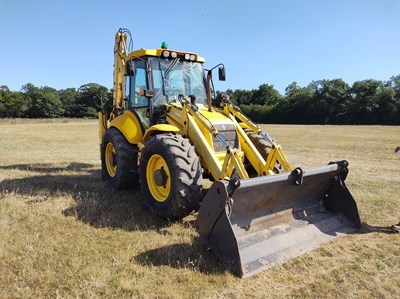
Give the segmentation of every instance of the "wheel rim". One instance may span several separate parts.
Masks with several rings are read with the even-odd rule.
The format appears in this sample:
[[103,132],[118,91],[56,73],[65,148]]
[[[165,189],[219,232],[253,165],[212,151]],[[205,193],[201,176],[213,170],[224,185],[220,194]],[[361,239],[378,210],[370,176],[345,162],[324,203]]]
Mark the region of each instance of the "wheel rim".
[[[159,155],[155,154],[150,157],[146,170],[146,177],[150,192],[154,199],[159,202],[164,202],[168,197],[170,193],[171,185],[170,174],[168,166],[164,158]],[[157,185],[160,183],[156,180],[155,173],[158,171],[163,171],[165,174],[165,180],[162,185]]]
[[117,171],[116,158],[116,153],[114,145],[111,142],[107,144],[105,151],[105,159],[107,171],[111,178],[115,176]]

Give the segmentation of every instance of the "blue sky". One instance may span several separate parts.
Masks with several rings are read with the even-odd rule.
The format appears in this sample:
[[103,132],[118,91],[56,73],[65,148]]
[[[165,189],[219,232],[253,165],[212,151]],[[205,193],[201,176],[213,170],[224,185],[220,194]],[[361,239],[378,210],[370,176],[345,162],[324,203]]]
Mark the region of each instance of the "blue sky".
[[0,85],[6,85],[13,90],[20,90],[23,85],[30,82],[37,86],[50,86],[58,89],[76,87],[93,82],[112,88],[114,34],[121,26],[130,29],[134,38],[134,48],[158,48],[162,41],[167,41],[170,49],[195,52],[206,58],[206,67],[211,67],[221,62],[225,64],[227,72],[227,82],[215,82],[217,89],[253,89],[264,83],[272,84],[283,94],[286,86],[294,81],[304,87],[313,80],[341,78],[350,84],[358,80],[370,79],[387,80],[392,76],[400,74],[400,0],[338,0],[334,1],[312,0],[293,1],[285,0],[276,1],[260,0],[235,1],[221,0],[184,1],[178,0],[151,1],[71,0],[67,1],[45,0],[0,0],[0,27],[2,34],[0,45]]

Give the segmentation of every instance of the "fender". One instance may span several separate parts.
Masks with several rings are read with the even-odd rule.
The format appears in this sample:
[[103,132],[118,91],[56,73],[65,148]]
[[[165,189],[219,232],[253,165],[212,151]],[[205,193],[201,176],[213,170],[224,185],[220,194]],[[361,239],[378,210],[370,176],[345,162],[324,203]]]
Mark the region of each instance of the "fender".
[[143,141],[143,133],[141,124],[138,118],[132,111],[126,110],[123,114],[113,119],[110,124],[110,127],[114,127],[122,133],[129,143],[133,144],[137,144]]
[[167,124],[158,124],[152,126],[148,129],[147,130],[144,136],[143,141],[147,140],[150,136],[154,135],[154,133],[161,132],[180,132],[180,129],[177,127],[173,125]]

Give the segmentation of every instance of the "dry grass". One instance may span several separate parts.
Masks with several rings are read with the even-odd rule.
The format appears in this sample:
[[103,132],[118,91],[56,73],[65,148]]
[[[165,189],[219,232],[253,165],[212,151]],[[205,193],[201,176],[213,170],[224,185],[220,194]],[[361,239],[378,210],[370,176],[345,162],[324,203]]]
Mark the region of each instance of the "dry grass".
[[400,145],[400,127],[360,126],[265,126],[266,130],[280,142],[293,166],[313,167],[323,165],[332,160],[348,159],[350,163],[350,172],[347,183],[358,203],[363,226],[359,233],[340,238],[310,253],[263,272],[249,279],[242,280],[233,276],[222,267],[199,239],[194,228],[194,216],[189,216],[179,223],[167,223],[152,216],[142,202],[140,192],[118,192],[110,190],[101,181],[96,122],[63,120],[45,123],[19,121],[9,124],[3,120],[0,124],[0,297],[189,297],[193,298],[214,297],[240,298],[245,297],[280,297],[343,298],[355,297],[396,298],[400,297],[400,235],[388,234],[387,226],[400,221],[400,157],[393,153],[395,147]]

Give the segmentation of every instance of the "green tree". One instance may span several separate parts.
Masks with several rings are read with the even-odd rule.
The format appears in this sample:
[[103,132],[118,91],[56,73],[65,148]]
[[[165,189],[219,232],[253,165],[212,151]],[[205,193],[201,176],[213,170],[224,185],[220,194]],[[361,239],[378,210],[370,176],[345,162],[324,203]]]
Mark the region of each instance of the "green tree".
[[306,124],[311,122],[309,118],[306,113],[307,110],[310,105],[313,95],[313,90],[309,87],[300,87],[297,82],[293,82],[287,86],[285,90],[285,97],[275,106],[271,115],[271,121],[275,123],[299,123]]
[[308,86],[313,92],[313,96],[310,104],[307,110],[307,114],[313,123],[323,124],[340,122],[344,117],[348,105],[351,101],[350,88],[348,84],[341,79],[335,79],[331,80],[324,80],[314,81]]
[[110,96],[110,92],[107,87],[94,83],[90,83],[81,86],[78,90],[80,96],[77,102],[77,106],[74,108],[77,108],[81,111],[74,111],[81,117],[97,117],[97,111],[109,110],[110,102],[110,98],[112,99],[112,95]]
[[7,86],[0,86],[0,117],[25,117],[30,105],[29,100],[23,93],[10,91]]
[[271,122],[269,120],[272,108],[271,106],[263,105],[259,105],[255,104],[257,105],[241,105],[240,107],[244,114],[252,120],[259,123],[267,123]]
[[6,99],[5,104],[5,108],[7,112],[7,117],[25,117],[30,105],[29,99],[22,93],[20,92],[11,92]]
[[393,108],[390,114],[390,124],[399,125],[400,125],[400,75],[396,75],[398,76],[392,76],[386,85],[393,90],[394,94],[394,103]]
[[6,112],[5,103],[7,95],[10,91],[8,87],[6,85],[2,85],[1,87],[0,85],[0,117],[6,117]]
[[251,104],[252,91],[245,90],[241,89],[237,89],[233,92],[232,96],[233,100],[238,104],[236,105],[247,105]]
[[400,75],[396,75],[398,76],[392,76],[388,82],[387,81],[387,86],[392,88],[394,90],[395,96],[396,99],[400,99]]
[[64,110],[59,96],[57,91],[53,88],[49,87],[41,87],[39,88],[30,83],[24,85],[22,89],[25,95],[27,96],[31,103],[31,107],[27,115],[33,118],[50,118],[59,117],[63,115]]
[[368,124],[372,123],[372,114],[379,106],[376,95],[378,88],[384,84],[380,81],[375,80],[371,79],[360,81],[354,82],[350,90],[352,95],[352,99],[348,106],[349,122],[355,124]]
[[275,89],[273,85],[263,84],[261,85],[260,85],[258,89],[253,91],[251,95],[251,104],[260,105],[265,105],[272,106],[278,103],[281,98],[282,98],[281,94]]
[[64,111],[64,116],[69,117],[75,117],[74,113],[76,113],[73,111],[76,111],[75,107],[77,104],[78,99],[79,101],[80,93],[74,88],[66,88],[68,89],[63,89],[58,91],[58,94],[62,103],[62,104]]
[[375,107],[372,111],[372,116],[371,123],[376,124],[394,124],[396,112],[397,112],[397,105],[395,95],[395,90],[389,87],[382,84],[377,89],[373,99],[375,103]]

